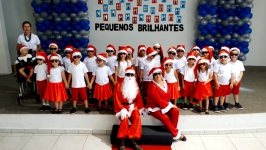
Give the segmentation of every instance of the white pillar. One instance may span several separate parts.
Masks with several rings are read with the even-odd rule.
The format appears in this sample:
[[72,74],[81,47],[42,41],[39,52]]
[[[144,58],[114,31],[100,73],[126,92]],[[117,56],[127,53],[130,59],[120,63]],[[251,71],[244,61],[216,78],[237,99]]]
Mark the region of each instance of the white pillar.
[[9,51],[7,38],[5,24],[4,17],[3,13],[2,0],[0,0],[0,75],[4,74],[8,74],[12,73],[10,57]]

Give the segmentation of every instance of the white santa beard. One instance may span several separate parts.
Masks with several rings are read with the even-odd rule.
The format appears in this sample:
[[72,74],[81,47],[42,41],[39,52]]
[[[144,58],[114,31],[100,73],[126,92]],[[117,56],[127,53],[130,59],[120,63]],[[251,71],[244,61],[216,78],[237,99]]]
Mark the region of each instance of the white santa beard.
[[138,89],[139,89],[136,82],[136,78],[134,77],[126,77],[128,76],[124,77],[124,80],[122,84],[122,93],[124,98],[128,99],[128,100],[130,103],[133,102],[133,101],[136,97],[138,93]]

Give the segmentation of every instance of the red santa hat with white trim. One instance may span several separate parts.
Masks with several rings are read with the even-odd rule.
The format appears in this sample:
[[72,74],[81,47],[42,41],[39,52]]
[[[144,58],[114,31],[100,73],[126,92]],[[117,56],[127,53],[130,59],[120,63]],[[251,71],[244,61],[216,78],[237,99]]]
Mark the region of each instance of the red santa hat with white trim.
[[42,52],[38,52],[36,55],[36,59],[41,59],[45,61],[46,62],[48,62],[49,61],[46,53],[41,51]]
[[20,52],[24,49],[28,49],[29,48],[25,45],[21,45],[19,48]]
[[197,50],[201,51],[200,47],[196,45],[194,45],[191,50],[191,51],[196,50]]
[[92,45],[88,45],[86,49],[88,53],[88,51],[94,51],[94,55],[96,55],[97,51],[96,47],[95,47]]
[[173,53],[177,54],[176,48],[173,46],[171,46],[167,51],[167,53],[171,52],[175,52]]
[[178,46],[177,44],[176,50],[183,50],[185,53],[185,45],[181,44],[179,44]]
[[156,52],[153,47],[148,47],[146,51],[146,53],[147,57],[157,54],[157,50]]
[[154,75],[153,74],[158,72],[162,72],[162,71],[160,67],[156,67],[152,68],[149,72],[148,76]]
[[56,42],[52,42],[49,44],[49,48],[52,46],[54,46],[58,49],[59,48],[57,43]]
[[219,56],[225,56],[229,57],[229,52],[226,50],[222,49],[219,53]]
[[211,46],[206,46],[202,48],[202,52],[208,52],[209,53],[209,57],[210,61],[210,63],[213,56],[213,53],[211,48],[209,47]]
[[73,46],[69,45],[65,47],[64,52],[69,51],[71,51],[72,52],[74,48]]
[[82,55],[80,51],[81,50],[76,49],[74,50],[73,50],[70,56],[71,63],[72,61],[73,63],[73,58],[74,56],[78,56],[82,57]]
[[127,46],[127,50],[129,54],[130,53],[132,54],[132,58],[134,53],[134,48],[130,46]]
[[118,50],[119,48],[118,53],[119,54],[120,53],[124,53],[128,54],[127,47],[125,46],[119,46]]
[[100,59],[105,61],[107,63],[108,62],[107,58],[107,54],[105,53],[101,53],[97,55],[97,58],[101,58]]
[[114,52],[113,55],[116,55],[116,50],[115,46],[114,46],[111,44],[109,44],[106,49],[106,50],[110,50]]
[[220,50],[226,50],[229,54],[230,48],[226,46],[222,46]]
[[196,61],[197,55],[195,52],[188,52],[187,55],[187,60],[191,58],[195,59]]
[[232,47],[229,51],[231,54],[231,51],[235,51],[234,50],[238,52],[239,55],[240,53],[240,49],[236,47]]
[[214,48],[213,46],[212,46],[208,46],[213,52]]
[[127,69],[126,67],[125,73],[131,73],[135,74],[135,70],[134,67],[128,67]]

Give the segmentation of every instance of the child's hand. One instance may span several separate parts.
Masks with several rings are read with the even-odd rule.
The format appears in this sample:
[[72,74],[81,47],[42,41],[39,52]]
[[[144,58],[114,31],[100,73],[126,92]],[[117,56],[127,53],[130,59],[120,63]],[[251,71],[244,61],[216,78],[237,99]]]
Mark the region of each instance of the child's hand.
[[230,83],[230,89],[234,88],[233,87],[233,83]]
[[234,83],[235,86],[237,86],[239,82],[237,79]]
[[113,84],[116,85],[117,83],[117,81],[114,81]]
[[69,89],[69,85],[66,83],[65,85],[66,89]]
[[142,77],[141,79],[140,77],[140,83],[144,82],[143,81]]
[[216,89],[219,89],[220,85],[218,84],[216,84]]
[[17,72],[14,72],[14,77],[17,77]]
[[92,84],[88,84],[87,87],[89,89],[91,89],[92,88]]
[[182,88],[183,89],[185,89],[185,85],[183,83]]
[[178,91],[182,90],[181,89],[179,85],[178,87]]
[[205,85],[209,82],[205,81],[204,84]]

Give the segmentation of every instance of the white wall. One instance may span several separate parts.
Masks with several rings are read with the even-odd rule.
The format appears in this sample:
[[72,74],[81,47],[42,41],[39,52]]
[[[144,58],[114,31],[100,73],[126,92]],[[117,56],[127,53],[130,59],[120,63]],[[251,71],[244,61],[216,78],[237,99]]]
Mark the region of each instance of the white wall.
[[[154,42],[159,42],[162,44],[165,51],[167,50],[169,46],[175,46],[178,44],[185,44],[187,49],[190,49],[194,42],[194,37],[196,30],[197,26],[195,20],[196,8],[199,2],[195,0],[186,0],[187,2],[186,8],[181,10],[181,14],[183,18],[182,22],[184,25],[184,31],[180,32],[138,32],[136,24],[134,27],[134,31],[106,31],[108,32],[100,31],[95,31],[94,23],[96,22],[99,23],[104,21],[95,17],[95,13],[96,9],[102,9],[102,6],[97,5],[97,0],[87,0],[89,8],[89,15],[91,23],[90,38],[90,43],[96,46],[99,52],[104,52],[107,45],[111,43],[115,45],[116,47],[120,45],[133,45],[136,49],[139,44],[144,44],[150,47]],[[2,0],[3,8],[4,12],[5,22],[7,33],[8,44],[10,49],[11,61],[14,62],[16,55],[15,50],[16,42],[18,35],[23,32],[21,28],[21,23],[26,20],[30,21],[34,25],[33,32],[37,33],[36,32],[34,23],[33,10],[30,4],[32,0]],[[257,0],[253,1],[254,7],[252,10],[253,15],[252,22],[252,28],[253,32],[251,35],[252,41],[250,44],[250,51],[246,60],[245,65],[254,66],[266,66],[266,63],[264,63],[264,56],[266,56],[266,52],[264,49],[264,34],[266,33],[266,29],[264,28],[264,24],[266,24],[266,18],[262,15],[266,13],[266,0]],[[110,21],[107,23],[117,23],[117,18],[113,19],[109,16]],[[107,3],[107,0],[103,1]],[[112,7],[115,8],[115,5]]]

